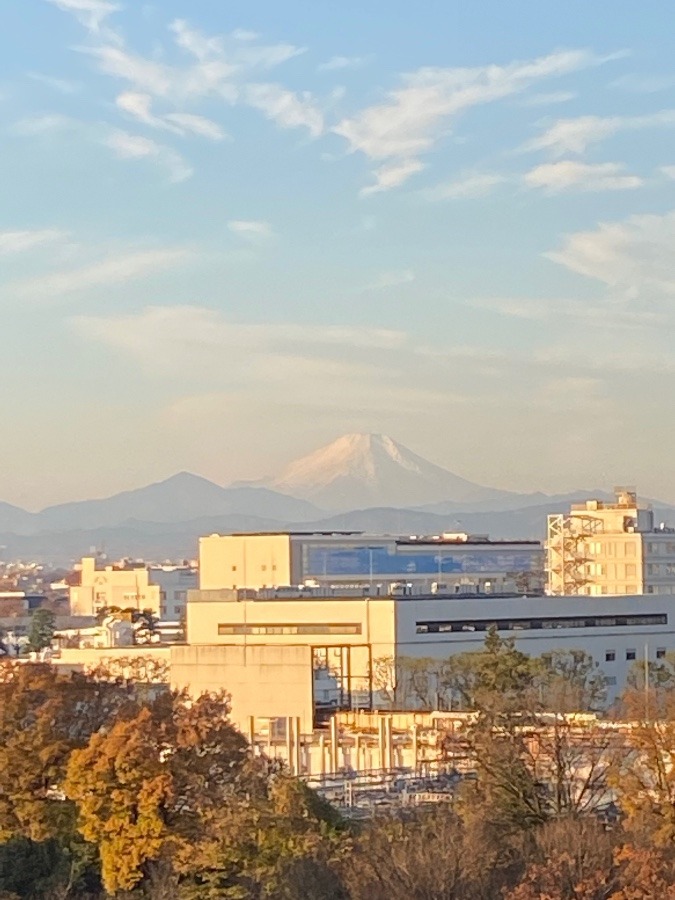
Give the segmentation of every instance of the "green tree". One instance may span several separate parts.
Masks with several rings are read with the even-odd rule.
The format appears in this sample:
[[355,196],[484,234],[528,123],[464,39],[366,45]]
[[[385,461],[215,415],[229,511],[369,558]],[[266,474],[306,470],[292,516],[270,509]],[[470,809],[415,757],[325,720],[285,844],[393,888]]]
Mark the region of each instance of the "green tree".
[[32,651],[39,651],[50,646],[54,635],[56,618],[54,613],[50,610],[45,608],[39,608],[32,614],[31,624],[29,634],[29,646]]

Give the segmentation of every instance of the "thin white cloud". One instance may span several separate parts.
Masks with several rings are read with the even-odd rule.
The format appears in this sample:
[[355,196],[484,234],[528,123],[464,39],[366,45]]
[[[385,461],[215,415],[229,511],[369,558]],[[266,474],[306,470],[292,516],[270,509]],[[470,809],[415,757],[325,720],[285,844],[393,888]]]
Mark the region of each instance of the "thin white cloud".
[[65,95],[71,95],[80,91],[82,86],[77,82],[61,78],[54,77],[35,72],[27,73],[32,80],[42,84],[51,89]]
[[247,84],[245,92],[246,103],[277,123],[282,128],[305,127],[313,138],[319,137],[324,131],[323,115],[309,91],[297,94],[277,84]]
[[63,11],[73,14],[82,25],[91,32],[97,35],[101,33],[103,24],[108,17],[121,10],[121,6],[107,0],[46,0]]
[[675,211],[662,215],[638,215],[619,222],[602,223],[593,231],[578,232],[567,236],[559,250],[546,254],[548,258],[575,272],[603,283],[620,296],[632,300],[671,298],[675,293]]
[[338,55],[321,64],[317,67],[318,71],[335,71],[347,69],[353,69],[358,68],[366,64],[368,60],[364,57],[351,57]]
[[148,138],[136,135],[120,130],[114,130],[102,141],[119,159],[130,160],[136,160],[147,159],[155,162],[163,168],[168,174],[170,181],[176,183],[184,181],[192,176],[193,170],[177,152]]
[[477,173],[465,175],[457,180],[437,185],[422,192],[425,198],[432,201],[440,201],[460,199],[473,199],[488,196],[498,186],[508,181],[506,176],[494,173]]
[[642,116],[624,116],[602,117],[592,115],[558,120],[548,127],[542,134],[526,143],[522,149],[529,151],[545,150],[558,157],[563,156],[568,153],[583,154],[590,145],[604,140],[622,131],[630,131],[653,127],[666,127],[675,125],[675,110],[668,109]]
[[108,257],[80,267],[66,270],[60,270],[5,286],[5,291],[9,296],[58,298],[68,295],[97,288],[121,284],[159,273],[183,264],[191,258],[192,252],[183,247],[135,251]]
[[449,124],[458,115],[475,106],[492,102],[519,93],[542,80],[563,75],[602,61],[585,51],[564,51],[529,61],[512,63],[506,66],[486,66],[470,68],[422,68],[403,77],[403,86],[389,94],[385,102],[365,109],[352,118],[343,119],[333,130],[348,141],[350,152],[360,151],[373,160],[397,159],[409,161],[430,150],[439,137],[447,133]]
[[191,133],[195,135],[207,138],[214,141],[222,141],[228,137],[224,130],[217,123],[210,119],[197,115],[186,113],[169,113],[164,116],[165,121],[178,128],[181,133]]
[[675,165],[670,166],[664,166],[660,168],[660,172],[668,178],[674,180],[675,180]]
[[363,289],[367,291],[377,291],[384,290],[411,283],[415,280],[415,272],[411,269],[398,270],[386,271],[379,274],[375,280]]
[[589,192],[634,189],[644,185],[643,179],[634,175],[626,174],[624,165],[617,163],[586,164],[572,160],[564,160],[559,162],[540,165],[527,172],[522,178],[528,187],[544,189],[548,193],[558,193],[571,190]]
[[271,238],[274,234],[272,227],[268,222],[256,220],[233,220],[228,222],[228,230],[248,241],[257,243]]
[[633,73],[629,73],[618,78],[612,81],[609,86],[615,88],[638,94],[649,94],[671,89],[675,86],[675,77],[671,75],[650,75]]
[[531,107],[548,106],[568,102],[576,98],[577,94],[571,91],[556,91],[558,92],[539,93],[523,99],[520,105]]
[[246,356],[252,353],[281,356],[300,346],[311,348],[328,347],[373,350],[397,350],[405,344],[406,338],[403,333],[391,330],[350,326],[297,324],[293,323],[243,324],[230,321],[218,310],[195,306],[174,306],[170,307],[150,307],[135,314],[104,316],[78,316],[71,321],[77,332],[88,340],[93,339],[138,357],[140,363],[147,363],[147,353],[160,346],[165,347],[164,358],[176,358],[175,353],[182,347],[186,354],[204,361],[204,354],[212,349],[222,361],[221,351],[226,350]]
[[41,230],[25,230],[0,232],[0,256],[10,256],[63,241],[67,237],[66,233],[57,229],[43,229]]
[[376,183],[362,188],[360,192],[362,196],[365,196],[384,191],[400,186],[413,175],[421,171],[425,168],[424,164],[419,160],[411,159],[385,165],[374,170],[373,174],[376,179]]
[[10,134],[22,137],[38,136],[65,130],[75,125],[75,121],[63,115],[55,114],[49,114],[40,116],[26,118],[18,121],[11,126],[9,130]]
[[116,99],[116,104],[119,109],[141,122],[151,127],[166,130],[182,136],[189,134],[205,137],[215,141],[221,141],[227,136],[222,128],[216,122],[198,115],[183,113],[168,113],[163,116],[152,114],[152,95],[129,91],[121,94]]

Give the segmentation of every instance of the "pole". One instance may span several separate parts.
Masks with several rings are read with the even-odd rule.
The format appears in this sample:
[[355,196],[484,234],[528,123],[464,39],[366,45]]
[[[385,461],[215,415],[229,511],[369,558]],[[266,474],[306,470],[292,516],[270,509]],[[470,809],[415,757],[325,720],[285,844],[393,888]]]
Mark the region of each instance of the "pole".
[[645,722],[649,722],[649,668],[648,647],[648,643],[645,643],[644,654],[644,686],[645,718]]

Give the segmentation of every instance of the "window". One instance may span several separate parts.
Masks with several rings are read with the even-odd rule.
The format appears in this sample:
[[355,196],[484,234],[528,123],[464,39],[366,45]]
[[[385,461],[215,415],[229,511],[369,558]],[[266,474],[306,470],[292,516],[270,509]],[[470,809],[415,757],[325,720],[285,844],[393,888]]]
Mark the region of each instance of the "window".
[[174,606],[174,614],[180,614],[182,609],[183,608],[179,605],[175,605],[177,606]]
[[605,652],[605,661],[608,662],[614,662],[616,658],[616,654],[614,650],[609,650]]
[[235,572],[237,571],[237,567],[238,566],[234,565],[231,567],[233,572]]
[[617,683],[617,678],[614,676],[610,676],[606,678],[606,682],[607,686],[615,686]]
[[625,544],[625,556],[630,557],[636,557],[636,549],[635,545],[632,541]]
[[493,625],[500,631],[548,629],[596,628],[666,625],[668,621],[668,614],[643,614],[632,616],[598,616],[585,618],[569,617],[543,617],[535,619],[503,620],[486,619],[482,620],[456,620],[422,621],[416,622],[416,634],[427,634],[470,631],[485,631]]
[[360,623],[329,624],[324,623],[297,624],[218,624],[218,635],[306,635],[333,634],[337,635],[362,633],[362,627]]
[[636,573],[636,564],[632,564],[628,563],[630,564],[626,564],[626,577],[635,577]]
[[267,566],[265,565],[261,565],[261,571],[264,572],[267,570]]
[[630,649],[626,650],[626,660],[628,661],[632,661],[636,659],[636,650],[634,649]]
[[666,657],[666,649],[664,648],[657,648],[656,651],[656,659],[665,659]]

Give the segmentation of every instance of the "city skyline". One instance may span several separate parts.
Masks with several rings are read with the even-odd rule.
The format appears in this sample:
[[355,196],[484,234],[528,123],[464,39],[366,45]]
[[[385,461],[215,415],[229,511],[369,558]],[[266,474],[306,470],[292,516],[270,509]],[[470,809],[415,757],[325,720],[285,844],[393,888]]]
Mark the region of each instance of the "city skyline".
[[294,0],[281,11],[273,4],[115,3],[104,0],[30,0],[3,11],[3,65],[0,92],[6,182],[0,219],[0,284],[5,308],[4,399],[6,438],[0,452],[0,499],[28,508],[125,490],[187,468],[220,484],[261,477],[346,432],[385,432],[435,463],[472,481],[508,490],[559,492],[631,481],[644,495],[675,501],[675,480],[663,464],[664,449],[675,434],[663,407],[674,386],[675,357],[668,340],[675,286],[674,70],[669,53],[665,2],[613,15],[609,2],[563,9],[548,3],[482,4],[480,9],[432,1],[416,11],[400,1],[366,9],[351,1],[329,10]]

